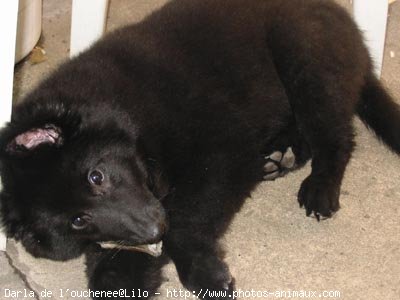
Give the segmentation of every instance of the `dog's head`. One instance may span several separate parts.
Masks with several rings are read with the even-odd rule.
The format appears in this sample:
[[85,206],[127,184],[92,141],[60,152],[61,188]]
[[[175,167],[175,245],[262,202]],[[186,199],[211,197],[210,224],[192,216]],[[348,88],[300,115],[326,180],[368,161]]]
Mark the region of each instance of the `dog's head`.
[[124,128],[124,120],[106,120],[96,117],[90,122],[84,121],[92,112],[82,106],[79,114],[72,113],[62,105],[54,104],[44,106],[31,102],[14,111],[13,121],[0,133],[0,164],[3,189],[1,196],[1,208],[3,223],[9,235],[21,241],[27,250],[35,256],[63,260],[75,257],[82,253],[88,244],[109,241],[114,241],[129,245],[153,244],[162,238],[166,225],[165,214],[159,199],[167,192],[167,184],[155,173],[157,169],[149,165],[148,157],[139,150],[136,137]]

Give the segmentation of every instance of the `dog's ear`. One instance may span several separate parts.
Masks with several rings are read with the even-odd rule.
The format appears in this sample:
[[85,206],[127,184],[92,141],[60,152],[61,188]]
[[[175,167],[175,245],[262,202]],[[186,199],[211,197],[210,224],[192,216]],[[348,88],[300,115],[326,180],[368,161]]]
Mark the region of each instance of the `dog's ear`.
[[157,199],[162,199],[167,196],[170,192],[170,186],[167,180],[165,175],[162,171],[161,167],[158,164],[154,159],[148,158],[147,161],[147,170],[148,174],[147,183],[149,187],[149,188]]
[[159,157],[156,150],[162,148],[156,141],[156,139],[153,139],[153,134],[148,134],[137,137],[136,145],[140,160],[144,167],[146,174],[146,178],[147,184],[150,190],[157,199],[163,199],[171,193],[172,189],[166,175],[163,171],[163,167],[161,166]]
[[61,128],[53,124],[47,124],[42,127],[37,127],[29,129],[17,135],[13,138],[7,143],[5,151],[9,154],[14,155],[20,155],[27,154],[42,145],[59,146],[63,145],[63,134]]

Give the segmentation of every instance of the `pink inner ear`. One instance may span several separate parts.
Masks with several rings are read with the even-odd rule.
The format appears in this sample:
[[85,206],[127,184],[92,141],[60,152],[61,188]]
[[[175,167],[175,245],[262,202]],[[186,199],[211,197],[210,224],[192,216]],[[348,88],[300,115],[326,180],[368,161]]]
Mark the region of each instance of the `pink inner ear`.
[[21,146],[27,149],[33,149],[39,145],[44,144],[59,144],[62,142],[61,137],[61,129],[51,125],[44,128],[35,128],[21,134],[16,137],[11,143],[17,146]]

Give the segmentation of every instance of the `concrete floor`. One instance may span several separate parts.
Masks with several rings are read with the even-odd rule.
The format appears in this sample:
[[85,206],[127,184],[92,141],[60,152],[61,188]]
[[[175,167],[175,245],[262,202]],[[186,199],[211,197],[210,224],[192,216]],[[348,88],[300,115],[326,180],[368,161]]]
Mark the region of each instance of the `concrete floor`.
[[[296,194],[301,182],[310,172],[309,166],[280,180],[261,184],[238,215],[223,241],[227,252],[226,259],[236,280],[237,288],[244,291],[308,290],[317,291],[317,296],[324,291],[340,291],[340,299],[375,299],[400,300],[400,158],[386,149],[356,119],[357,137],[357,146],[343,182],[341,199],[342,209],[333,219],[318,223],[313,219],[305,217],[304,211],[298,208]],[[60,299],[60,290],[86,290],[82,258],[63,263],[34,258],[25,252],[19,244],[10,239],[5,253],[0,253],[0,299],[26,299],[24,292],[35,291],[35,299],[46,299],[44,291],[51,291],[53,299]],[[43,37],[40,42],[47,52],[47,61],[33,66],[26,60],[16,67],[14,95],[17,101],[62,62],[68,58],[69,37],[70,1],[56,0],[44,0]],[[391,5],[383,74],[384,83],[396,98],[400,100],[400,41],[397,34],[400,24],[400,1]],[[133,21],[137,22],[154,9],[162,5],[166,0],[113,0],[110,7],[108,31]],[[182,289],[173,265],[168,265],[164,272],[167,281],[161,286],[159,299],[167,299],[167,289]],[[337,0],[350,10],[350,0]],[[77,299],[70,292],[62,299]],[[12,291],[20,291],[18,296],[11,296]]]

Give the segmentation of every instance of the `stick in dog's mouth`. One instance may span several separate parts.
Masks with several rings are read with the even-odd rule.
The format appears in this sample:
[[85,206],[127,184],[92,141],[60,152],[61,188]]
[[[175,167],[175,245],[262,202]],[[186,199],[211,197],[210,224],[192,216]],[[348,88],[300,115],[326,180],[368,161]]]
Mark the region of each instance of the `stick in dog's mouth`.
[[105,241],[107,242],[98,242],[99,245],[104,249],[118,249],[130,251],[134,251],[143,252],[155,257],[157,257],[161,255],[162,251],[162,241],[159,242],[155,244],[149,244],[133,246],[126,245],[120,244],[117,242],[109,241]]

